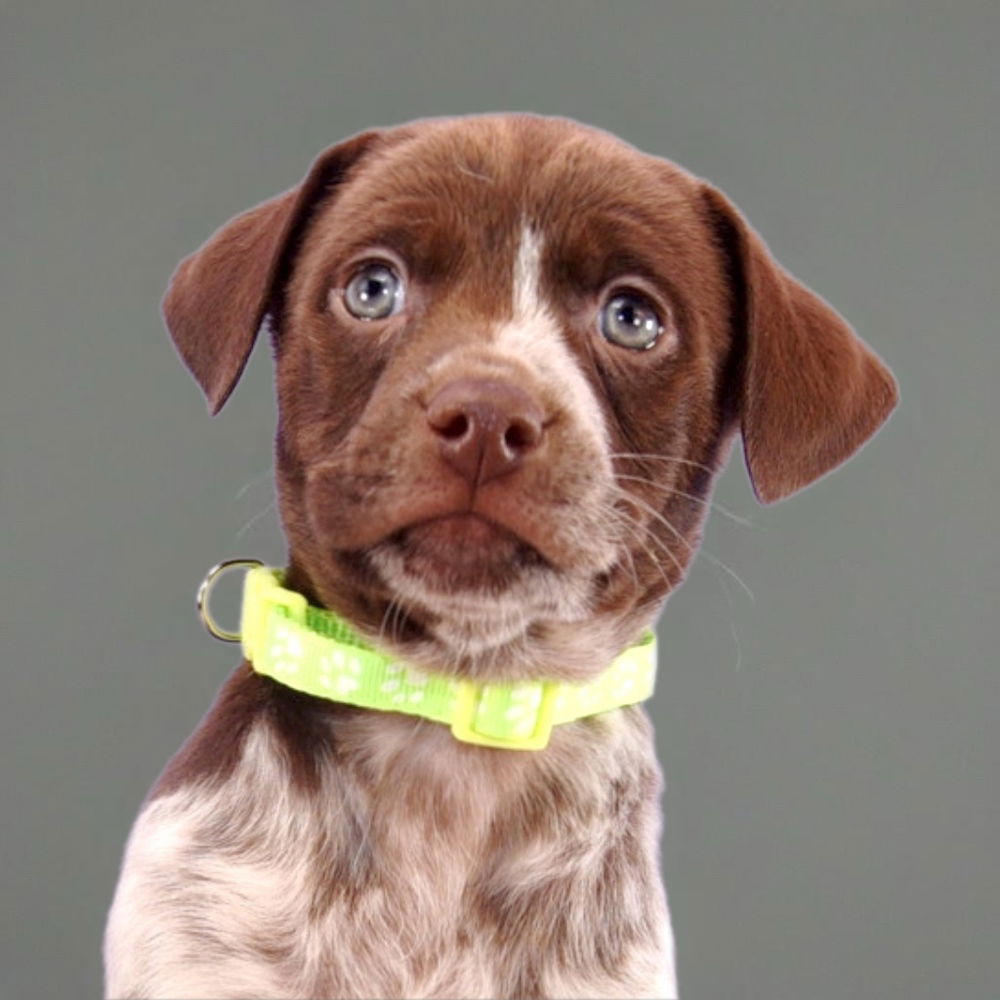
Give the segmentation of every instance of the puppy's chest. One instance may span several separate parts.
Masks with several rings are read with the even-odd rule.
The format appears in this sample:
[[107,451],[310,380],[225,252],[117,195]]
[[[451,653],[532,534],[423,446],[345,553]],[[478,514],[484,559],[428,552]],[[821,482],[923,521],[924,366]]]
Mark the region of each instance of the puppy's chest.
[[[183,951],[209,927],[219,952],[256,966],[278,995],[527,996],[561,980],[559,956],[574,956],[574,973],[590,984],[627,980],[637,960],[647,972],[662,951],[665,911],[651,849],[656,838],[640,788],[621,778],[609,795],[606,774],[578,767],[555,787],[539,779],[523,755],[502,759],[499,768],[474,765],[463,749],[455,756],[443,738],[411,742],[405,754],[393,752],[406,733],[382,732],[360,770],[329,761],[308,790],[289,782],[280,750],[264,728],[249,737],[241,764],[228,781],[211,789],[188,786],[152,803],[141,819],[129,864],[138,884],[156,887],[165,920]],[[199,915],[197,929],[186,923],[191,912]]]

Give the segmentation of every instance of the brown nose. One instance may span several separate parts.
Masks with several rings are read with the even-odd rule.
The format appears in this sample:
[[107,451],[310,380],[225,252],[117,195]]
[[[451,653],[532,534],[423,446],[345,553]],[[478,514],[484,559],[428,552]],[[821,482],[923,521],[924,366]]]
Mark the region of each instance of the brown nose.
[[508,382],[489,379],[463,378],[447,383],[430,401],[427,411],[428,424],[438,440],[441,456],[474,487],[512,472],[520,466],[525,456],[539,446],[543,435],[543,412],[540,406],[527,392]]

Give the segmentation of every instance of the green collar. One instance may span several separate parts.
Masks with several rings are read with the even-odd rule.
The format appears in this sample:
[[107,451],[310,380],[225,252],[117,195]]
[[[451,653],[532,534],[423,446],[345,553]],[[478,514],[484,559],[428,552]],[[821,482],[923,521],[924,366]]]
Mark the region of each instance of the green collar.
[[[376,651],[331,611],[309,605],[303,595],[282,588],[283,571],[258,565],[245,574],[241,620],[241,645],[253,669],[291,688],[318,697],[378,710],[407,713],[449,725],[458,740],[483,746],[512,749],[540,749],[546,747],[553,726],[645,700],[653,693],[656,663],[655,633],[647,631],[637,644],[622,652],[605,671],[586,684],[541,680],[517,683],[481,683],[422,671]],[[210,572],[204,591],[215,577]]]

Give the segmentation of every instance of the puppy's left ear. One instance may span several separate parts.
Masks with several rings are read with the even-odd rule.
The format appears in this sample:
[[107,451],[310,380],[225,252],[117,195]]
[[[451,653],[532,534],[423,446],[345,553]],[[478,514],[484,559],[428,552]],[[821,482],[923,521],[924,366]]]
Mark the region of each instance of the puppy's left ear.
[[328,191],[381,134],[376,130],[359,134],[325,151],[316,159],[304,180],[296,187],[240,215],[221,227],[200,249],[179,263],[162,304],[164,320],[178,351],[206,395],[212,415],[220,411],[242,373],[263,320],[317,199]]
[[888,368],[827,303],[784,271],[730,200],[707,183],[702,191],[730,260],[737,322],[736,336],[742,338],[742,368],[739,388],[739,408],[746,463],[756,495],[763,504],[777,501],[803,488],[845,461],[882,425],[898,401],[898,387]]

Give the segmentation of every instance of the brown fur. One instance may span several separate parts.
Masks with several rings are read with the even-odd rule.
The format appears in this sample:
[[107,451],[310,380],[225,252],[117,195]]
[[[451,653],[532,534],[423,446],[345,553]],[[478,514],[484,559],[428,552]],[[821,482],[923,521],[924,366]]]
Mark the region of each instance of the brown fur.
[[[177,269],[163,311],[179,351],[217,412],[236,383],[264,315],[271,317],[279,406],[276,466],[282,518],[289,541],[289,585],[344,616],[375,642],[424,669],[499,680],[531,676],[583,680],[596,674],[651,621],[694,557],[713,480],[741,430],[751,480],[764,503],[792,494],[849,457],[885,419],[897,399],[891,374],[832,309],[781,269],[733,206],[710,185],[607,134],[565,120],[513,115],[425,121],[355,137],[322,154],[301,186],[231,221]],[[198,988],[290,996],[660,996],[673,989],[670,933],[657,856],[661,783],[646,713],[636,706],[558,727],[547,750],[529,753],[459,745],[440,724],[308,699],[243,666],[156,786],[134,833],[109,931],[109,991],[116,996],[197,995]],[[462,379],[515,384],[545,416],[545,435],[513,472],[476,487],[446,467],[424,415],[434,394]],[[375,253],[394,262],[407,281],[407,308],[399,316],[367,325],[346,313],[339,295],[357,261]],[[654,350],[628,351],[596,335],[594,316],[608,291],[623,282],[655,302],[667,328]],[[539,271],[552,349],[521,342],[514,261],[529,223],[542,239]],[[510,634],[484,645],[490,601],[511,616]],[[294,927],[275,924],[267,899],[297,915]],[[156,934],[131,918],[145,906],[162,921]],[[288,899],[268,895],[271,876],[287,880]],[[162,854],[144,848],[171,829]],[[269,794],[289,812],[268,817]],[[227,887],[244,867],[250,888]],[[405,589],[426,579],[428,596]]]

